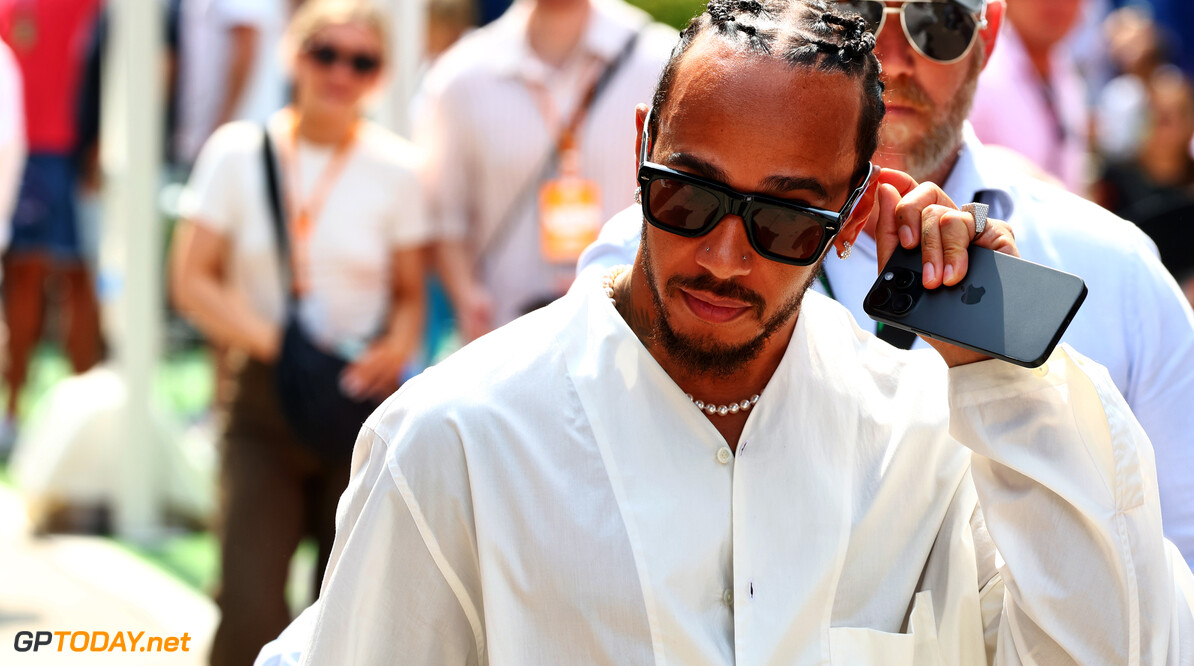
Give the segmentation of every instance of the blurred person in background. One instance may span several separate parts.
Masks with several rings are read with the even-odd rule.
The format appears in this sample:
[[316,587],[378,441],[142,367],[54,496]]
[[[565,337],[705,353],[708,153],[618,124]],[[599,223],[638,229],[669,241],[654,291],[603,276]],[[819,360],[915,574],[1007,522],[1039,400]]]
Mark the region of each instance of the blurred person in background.
[[1132,158],[1108,164],[1098,188],[1099,200],[1105,207],[1137,223],[1158,245],[1162,261],[1180,282],[1188,299],[1194,304],[1194,161],[1190,149],[1194,136],[1194,85],[1177,67],[1164,67],[1154,72],[1148,81],[1148,106],[1146,110],[1145,131],[1141,146]]
[[465,36],[440,57],[424,80],[415,136],[428,153],[428,201],[431,218],[443,240],[437,251],[438,271],[455,309],[462,338],[468,341],[562,294],[569,286],[580,250],[595,237],[600,225],[626,202],[634,190],[634,126],[627,118],[636,103],[648,100],[677,34],[621,0],[519,0],[498,20]]
[[178,116],[175,156],[183,165],[192,165],[200,149],[215,129],[232,120],[250,120],[262,122],[285,104],[285,78],[278,48],[289,11],[288,0],[181,0]]
[[242,360],[229,362],[237,385],[230,392],[221,468],[222,583],[216,599],[222,615],[212,648],[212,664],[245,664],[289,622],[284,592],[291,558],[304,535],[315,536],[318,547],[316,590],[332,543],[336,503],[347,482],[352,440],[326,443],[345,453],[334,460],[310,445],[283,410],[283,386],[274,375],[298,332],[323,352],[350,361],[337,382],[345,395],[372,400],[374,405],[397,388],[400,374],[419,346],[424,314],[421,249],[428,233],[420,205],[417,154],[413,146],[362,116],[365,97],[377,87],[388,54],[384,14],[360,0],[309,0],[295,13],[287,38],[295,85],[295,103],[268,119],[268,137],[277,159],[290,262],[281,262],[265,162],[262,125],[242,120],[221,127],[203,148],[182,203],[184,218],[173,247],[172,293],[178,306],[204,334]]
[[[1086,200],[1008,167],[1002,154],[994,154],[976,138],[967,120],[984,64],[997,44],[1005,7],[1003,1],[965,0],[914,3],[854,1],[840,3],[861,13],[877,36],[875,49],[886,79],[886,107],[875,164],[904,171],[921,183],[940,183],[952,202],[975,202],[989,206],[989,216],[1009,222],[1022,258],[1081,276],[1089,286],[1089,295],[1061,340],[1104,366],[1148,434],[1156,450],[1165,533],[1179,548],[1188,562],[1194,562],[1194,413],[1187,405],[1194,390],[1194,312],[1158,258],[1156,248],[1138,228]],[[813,288],[847,306],[860,326],[896,347],[927,348],[923,340],[896,328],[877,325],[863,312],[862,303],[876,276],[877,249],[872,220],[852,244],[850,261],[826,260]],[[585,251],[578,267],[578,289],[612,267],[634,261],[644,223],[641,207],[635,204],[603,227],[600,241]],[[901,23],[900,10],[916,29],[910,36]]]
[[1165,210],[1194,201],[1194,160],[1190,152],[1190,144],[1194,137],[1194,87],[1179,69],[1173,67],[1159,70],[1148,78],[1147,105],[1144,111],[1144,133],[1139,147],[1129,159],[1109,164],[1100,187],[1100,203],[1120,216],[1140,224]]
[[[21,71],[14,55],[6,43],[0,38],[0,253],[8,247],[11,232],[10,219],[15,206],[24,168],[26,148],[24,109]],[[3,456],[4,441],[0,440],[0,457]]]
[[1140,147],[1147,124],[1149,103],[1148,83],[1156,72],[1167,62],[1169,50],[1161,33],[1146,6],[1132,5],[1112,12],[1103,24],[1106,48],[1111,65],[1117,73],[1098,94],[1094,129],[1095,147],[1103,159],[1113,162],[1132,159]]
[[94,366],[101,358],[99,314],[95,289],[82,244],[76,205],[78,176],[74,159],[77,146],[75,114],[86,46],[99,6],[99,0],[0,0],[0,38],[9,45],[19,64],[23,81],[27,158],[11,227],[11,238],[3,259],[3,289],[5,316],[9,329],[8,343],[9,357],[5,374],[8,391],[6,410],[0,425],[0,441],[11,445],[15,438],[18,403],[33,352],[41,337],[46,316],[47,288],[59,289],[64,307],[65,351],[74,372],[82,373]]
[[470,0],[427,0],[427,13],[428,27],[425,45],[425,50],[428,61],[434,61],[465,34],[476,25],[475,18],[475,8]]
[[985,143],[1009,148],[1021,154],[1058,179],[1073,192],[1084,195],[1092,180],[1089,150],[1089,116],[1087,92],[1071,53],[1062,44],[1080,18],[1085,0],[1007,0],[1007,20],[999,41],[979,81],[970,120],[979,139]]
[[[11,218],[21,182],[26,154],[26,144],[23,96],[21,74],[18,64],[11,50],[4,41],[0,39],[0,254],[8,247],[11,234]],[[4,431],[0,433],[0,461],[6,460],[11,450],[14,434],[11,420],[5,422]],[[0,345],[7,335],[4,325],[0,321]]]

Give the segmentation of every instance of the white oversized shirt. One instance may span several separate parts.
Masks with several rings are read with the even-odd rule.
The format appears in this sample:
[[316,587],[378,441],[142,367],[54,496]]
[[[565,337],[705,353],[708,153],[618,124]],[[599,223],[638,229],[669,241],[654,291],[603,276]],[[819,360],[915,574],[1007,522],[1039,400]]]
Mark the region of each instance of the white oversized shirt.
[[[752,411],[733,455],[718,432],[647,352],[594,282],[548,307],[484,337],[409,383],[370,418],[357,441],[351,481],[338,510],[336,540],[319,601],[303,615],[306,664],[922,664],[1024,663],[1194,664],[1189,571],[1161,536],[1151,449],[1104,371],[1064,347],[1038,372],[990,360],[949,371],[933,351],[902,352],[859,330],[845,309],[814,292],[807,297],[786,354]],[[285,663],[274,644],[258,663]],[[1007,561],[996,564],[991,538]]]
[[[991,206],[990,216],[1010,223],[1022,258],[1080,276],[1088,284],[1089,295],[1061,340],[1105,367],[1151,439],[1156,451],[1166,535],[1179,547],[1188,563],[1194,563],[1194,411],[1190,397],[1194,394],[1194,313],[1171,275],[1159,261],[1155,246],[1136,226],[1079,197],[1014,172],[988,156],[968,125],[963,146],[943,190],[958,204],[979,200]],[[823,264],[834,298],[847,307],[863,328],[874,330],[875,323],[863,312],[862,304],[877,275],[877,252],[873,238],[860,233],[848,261],[841,261],[831,254]],[[611,266],[632,262],[637,250],[642,222],[641,207],[634,205],[606,224],[599,240],[580,258],[581,273],[601,272]],[[912,348],[929,348],[919,338]],[[819,280],[814,287],[825,294],[825,287]]]

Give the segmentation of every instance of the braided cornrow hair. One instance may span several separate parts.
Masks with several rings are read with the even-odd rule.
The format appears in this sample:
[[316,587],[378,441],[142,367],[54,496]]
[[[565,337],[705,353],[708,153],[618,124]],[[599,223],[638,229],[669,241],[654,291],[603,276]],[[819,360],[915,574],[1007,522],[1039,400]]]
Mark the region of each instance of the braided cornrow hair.
[[659,122],[669,98],[673,81],[680,62],[698,36],[709,33],[752,52],[782,59],[792,66],[805,66],[827,71],[837,71],[862,80],[862,111],[858,127],[856,172],[860,176],[878,146],[879,128],[885,113],[880,65],[874,53],[875,39],[860,16],[839,10],[836,2],[822,0],[710,0],[704,12],[692,19],[683,31],[662,74],[654,96],[650,131],[658,137]]

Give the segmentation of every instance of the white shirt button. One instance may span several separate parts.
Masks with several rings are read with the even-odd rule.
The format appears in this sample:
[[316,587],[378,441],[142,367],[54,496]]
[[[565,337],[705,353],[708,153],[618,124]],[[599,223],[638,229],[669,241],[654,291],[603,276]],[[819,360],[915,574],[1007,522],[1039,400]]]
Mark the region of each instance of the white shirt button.
[[726,589],[723,593],[722,600],[724,604],[728,607],[733,608],[733,593],[731,589]]
[[717,458],[718,462],[724,465],[730,461],[732,457],[732,453],[728,447],[721,447],[717,452]]
[[1049,368],[1047,363],[1043,364],[1034,370],[1034,374],[1039,377],[1043,377],[1047,376],[1049,372]]

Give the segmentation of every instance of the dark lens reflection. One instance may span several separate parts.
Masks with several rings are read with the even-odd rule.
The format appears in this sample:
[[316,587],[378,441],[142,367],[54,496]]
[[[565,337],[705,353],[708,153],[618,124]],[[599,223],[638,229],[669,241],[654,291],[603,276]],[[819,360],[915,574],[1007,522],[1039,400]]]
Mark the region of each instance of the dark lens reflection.
[[966,9],[952,2],[910,2],[903,6],[903,18],[904,24],[915,45],[927,56],[935,60],[948,61],[956,59],[962,55],[970,45],[976,29],[975,19]]
[[761,205],[751,216],[752,231],[761,249],[783,257],[803,261],[810,259],[816,254],[824,235],[824,229],[820,222],[812,216],[788,209]]
[[651,214],[658,223],[684,230],[698,230],[714,222],[719,215],[720,204],[718,198],[710,192],[678,179],[659,178],[650,182],[648,188],[648,205]]

